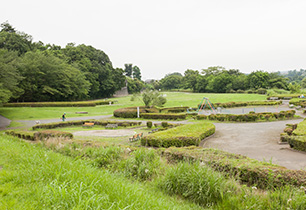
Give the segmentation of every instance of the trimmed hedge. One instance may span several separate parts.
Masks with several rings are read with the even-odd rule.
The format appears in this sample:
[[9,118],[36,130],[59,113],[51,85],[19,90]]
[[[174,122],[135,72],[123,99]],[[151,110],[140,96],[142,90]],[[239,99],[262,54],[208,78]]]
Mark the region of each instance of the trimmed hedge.
[[83,125],[85,123],[93,123],[96,125],[106,126],[108,124],[116,124],[123,127],[140,125],[143,123],[141,122],[120,121],[108,121],[90,120],[80,120],[76,121],[69,121],[53,123],[41,124],[36,125],[32,127],[33,130],[40,129],[51,129],[59,127],[79,126]]
[[35,140],[34,133],[34,132],[19,131],[13,130],[8,130],[4,132],[6,133],[4,134],[15,136],[19,138],[23,138],[22,139],[34,141]]
[[35,140],[43,140],[47,138],[57,137],[66,138],[72,139],[73,138],[73,134],[68,132],[59,131],[49,130],[44,130],[46,131],[35,132],[34,135]]
[[271,98],[274,98],[282,99],[286,98],[284,99],[291,98],[297,98],[301,95],[299,94],[283,94],[279,95],[273,95],[268,97],[267,100],[271,100]]
[[97,105],[109,105],[110,102],[113,104],[113,101],[110,101],[99,100],[97,101],[87,101],[69,102],[30,102],[12,103],[8,103],[2,105],[5,107],[93,107]]
[[213,103],[213,106],[216,107],[221,107],[228,108],[237,107],[254,106],[263,106],[270,105],[268,106],[278,105],[282,104],[282,101],[250,101],[246,102],[235,102],[219,103]]
[[42,140],[46,138],[55,137],[62,137],[71,139],[73,138],[73,134],[68,132],[56,131],[51,130],[47,131],[34,132],[18,131],[13,130],[9,130],[5,132],[5,134],[15,136],[22,139],[34,141],[37,140]]
[[278,113],[265,112],[263,113],[256,113],[252,112],[248,114],[242,114],[238,115],[232,114],[213,114],[206,116],[208,115],[197,115],[196,118],[198,120],[208,119],[210,120],[225,121],[244,122],[254,122],[259,120],[263,121],[267,121],[271,119],[284,119],[293,118],[295,114],[295,110],[290,110],[286,111],[281,111]]
[[290,100],[289,103],[290,104],[292,104],[296,106],[300,106],[304,108],[306,107],[306,98],[294,98]]
[[174,107],[164,108],[160,109],[160,112],[162,113],[166,112],[164,113],[177,113],[186,112],[189,107],[185,106],[183,107]]
[[289,138],[287,140],[291,148],[301,151],[302,151],[306,152],[306,136],[289,136]]
[[[137,118],[137,107],[128,107],[124,108],[118,109],[113,112],[114,117],[125,118]],[[159,113],[159,109],[158,109],[155,107],[147,108],[149,107],[140,106],[139,109],[140,114],[143,113]]]
[[141,146],[163,147],[167,148],[172,146],[181,147],[194,145],[198,146],[201,140],[215,133],[215,126],[211,123],[197,123],[193,124],[187,124],[172,128],[165,131],[156,132],[142,138],[141,141]]
[[159,119],[176,120],[182,120],[186,119],[186,114],[170,114],[154,113],[141,113],[140,116],[141,118],[148,119]]
[[193,148],[176,148],[172,147],[174,148],[163,149],[161,154],[165,157],[171,162],[186,160],[196,161],[200,161],[206,164],[211,167],[215,170],[223,173],[227,176],[234,177],[240,181],[250,186],[256,186],[262,189],[270,189],[276,187],[281,187],[289,185],[300,187],[301,186],[305,186],[306,180],[306,171],[302,170],[290,170],[285,168],[285,167],[274,165],[249,158],[245,156],[233,154],[224,151],[213,149],[195,147]]

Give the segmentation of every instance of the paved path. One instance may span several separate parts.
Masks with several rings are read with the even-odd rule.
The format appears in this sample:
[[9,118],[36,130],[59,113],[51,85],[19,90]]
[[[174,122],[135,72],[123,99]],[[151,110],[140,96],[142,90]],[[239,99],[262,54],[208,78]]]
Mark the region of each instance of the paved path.
[[0,130],[3,129],[4,129],[8,126],[9,126],[11,122],[12,121],[0,115]]
[[304,119],[295,119],[297,120],[292,120],[257,123],[215,123],[216,129],[216,133],[211,137],[201,142],[201,146],[209,148],[217,148],[231,153],[240,154],[262,161],[268,162],[272,161],[272,163],[287,167],[289,169],[302,169],[306,170],[306,153],[295,151],[290,149],[289,145],[282,145],[278,144],[280,136],[287,123],[299,123]]

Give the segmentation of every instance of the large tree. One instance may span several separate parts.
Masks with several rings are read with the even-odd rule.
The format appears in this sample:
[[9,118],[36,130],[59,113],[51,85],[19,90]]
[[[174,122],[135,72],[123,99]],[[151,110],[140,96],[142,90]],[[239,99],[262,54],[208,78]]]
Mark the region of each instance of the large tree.
[[7,102],[12,98],[16,98],[24,91],[17,86],[22,78],[17,70],[16,66],[18,62],[18,57],[17,52],[11,51],[9,51],[5,49],[0,49],[0,104],[3,103]]
[[141,80],[141,72],[139,67],[137,66],[133,66],[132,71],[134,72],[132,72],[134,80],[135,79]]
[[20,82],[19,87],[25,91],[19,98],[20,101],[54,101],[77,100],[83,99],[87,96],[89,88],[89,82],[85,78],[84,74],[78,69],[68,64],[64,61],[54,56],[50,55],[44,55],[44,53],[40,51],[34,52],[29,52],[24,55],[21,59],[21,61],[18,66],[19,73],[25,78]]

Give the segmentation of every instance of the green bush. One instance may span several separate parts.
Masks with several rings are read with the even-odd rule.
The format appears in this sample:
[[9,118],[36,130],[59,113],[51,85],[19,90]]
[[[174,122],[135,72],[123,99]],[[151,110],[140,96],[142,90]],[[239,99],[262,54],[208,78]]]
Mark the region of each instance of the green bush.
[[[137,107],[128,107],[124,108],[118,109],[113,112],[114,117],[127,118],[137,118]],[[143,106],[142,105],[139,109],[140,114],[145,113],[159,113],[159,109],[158,109],[155,107],[148,108]]]
[[59,131],[49,130],[44,130],[46,131],[35,132],[34,135],[35,140],[43,140],[47,138],[52,138],[56,137],[67,138],[71,139],[73,138],[73,134],[68,132]]
[[291,148],[301,151],[306,151],[306,136],[290,136],[287,141],[288,141],[289,144]]
[[175,113],[186,112],[186,110],[190,107],[185,106],[183,107],[176,107],[162,108],[160,111],[163,113]]
[[147,128],[152,128],[152,121],[147,121],[146,126],[147,124]]
[[94,101],[85,101],[67,102],[28,102],[12,103],[8,103],[2,105],[5,107],[93,107],[97,105],[109,105],[109,103],[113,104],[114,103],[113,101],[105,100],[98,100]]
[[114,121],[96,120],[79,120],[75,121],[69,121],[53,123],[42,124],[36,125],[32,127],[33,130],[40,129],[51,129],[60,127],[79,126],[84,124],[85,123],[89,123],[87,122],[93,123],[96,125],[105,126],[108,124],[116,124],[123,127],[132,126],[141,125],[142,122],[138,122],[122,121]]
[[21,131],[15,130],[8,130],[4,132],[6,133],[4,134],[15,136],[19,138],[23,138],[22,139],[34,141],[35,140],[34,136],[34,132]]
[[254,122],[260,120],[264,121],[268,121],[272,118],[278,119],[287,118],[293,118],[295,114],[295,110],[290,110],[286,111],[282,111],[279,113],[273,113],[269,112],[263,113],[259,113],[251,112],[247,114],[233,115],[235,114],[212,114],[207,116],[205,115],[197,115],[196,118],[198,120],[204,120],[208,119],[210,120],[225,121],[244,122]]
[[170,114],[154,113],[141,113],[140,116],[141,118],[148,119],[158,119],[175,120],[182,120],[186,119],[186,115],[185,113],[183,114]]
[[215,132],[215,126],[211,123],[196,123],[194,124],[187,124],[179,126],[169,129],[165,131],[156,132],[142,138],[141,141],[141,145],[145,146],[160,147],[165,147],[167,148],[172,146],[179,147],[190,146],[194,145],[198,146],[201,140],[211,135]]
[[169,126],[168,123],[169,122],[162,122],[161,125],[163,128],[167,128]]

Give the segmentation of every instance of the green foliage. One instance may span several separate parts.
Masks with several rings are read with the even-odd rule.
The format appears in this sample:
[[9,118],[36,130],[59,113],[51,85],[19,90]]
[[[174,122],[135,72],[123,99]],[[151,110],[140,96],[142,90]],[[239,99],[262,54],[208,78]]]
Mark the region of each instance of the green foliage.
[[148,121],[146,122],[147,128],[152,128],[152,121]]
[[49,130],[45,130],[43,131],[35,132],[34,135],[34,139],[37,140],[44,140],[48,138],[58,138],[56,137],[65,138],[71,139],[73,138],[73,134],[68,132],[59,131]]
[[194,145],[198,146],[201,140],[211,135],[215,132],[215,126],[211,123],[196,123],[194,124],[188,124],[169,129],[165,131],[156,132],[142,138],[141,141],[141,145],[146,146],[161,147],[165,147],[167,148],[172,146],[181,147]]
[[141,118],[148,119],[159,119],[176,120],[182,120],[186,119],[186,115],[185,113],[175,114],[170,114],[166,113],[168,114],[156,113],[141,113],[140,116]]
[[291,93],[300,93],[301,89],[301,86],[299,84],[295,83],[290,83],[288,87],[288,89],[289,89]]
[[128,93],[130,94],[139,93],[145,86],[143,82],[136,78],[133,79],[129,77],[126,77],[128,89]]
[[139,80],[140,82],[141,80],[141,74],[140,70],[138,66],[133,66],[133,70],[132,68],[133,72],[133,76],[134,80],[135,78]]
[[183,76],[179,73],[174,73],[170,74],[167,74],[164,78],[160,80],[160,86],[162,89],[167,90],[176,89],[181,87],[182,83]]
[[134,178],[142,181],[150,179],[157,174],[157,172],[159,169],[161,162],[160,164],[160,159],[159,155],[157,155],[156,151],[152,150],[142,149],[138,149],[140,150],[137,150],[132,153],[132,157],[127,160],[125,164],[124,173],[127,177],[132,177]]
[[132,77],[132,73],[133,69],[132,64],[125,64],[125,68],[124,71],[126,76],[131,78]]
[[202,206],[211,207],[219,203],[221,203],[231,195],[228,192],[238,191],[238,186],[234,182],[230,182],[223,176],[219,173],[214,171],[207,166],[201,166],[200,163],[189,163],[181,162],[176,165],[166,170],[164,178],[160,181],[159,186],[162,190],[171,195],[175,194],[199,204]]
[[141,98],[142,96],[142,100],[146,107],[152,106],[163,106],[167,101],[166,99],[160,92],[156,91],[148,90],[146,90],[142,93]]

